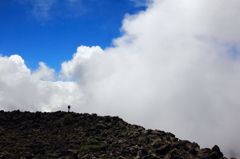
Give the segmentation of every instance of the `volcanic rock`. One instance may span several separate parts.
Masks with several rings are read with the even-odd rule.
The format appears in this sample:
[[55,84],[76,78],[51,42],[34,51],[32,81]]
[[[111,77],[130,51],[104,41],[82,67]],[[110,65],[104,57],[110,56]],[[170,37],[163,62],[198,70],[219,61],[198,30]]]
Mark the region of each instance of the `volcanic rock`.
[[63,159],[69,158],[76,159],[152,159],[226,159],[218,146],[216,145],[211,148],[202,148],[196,143],[176,138],[174,134],[158,130],[147,130],[141,126],[129,124],[119,117],[103,116],[99,116],[96,114],[89,114],[85,113],[81,114],[72,112],[64,112],[60,111],[48,113],[46,112],[23,112],[16,110],[17,111],[8,112],[0,111],[0,159],[13,159],[17,158],[24,159],[36,159],[40,158]]

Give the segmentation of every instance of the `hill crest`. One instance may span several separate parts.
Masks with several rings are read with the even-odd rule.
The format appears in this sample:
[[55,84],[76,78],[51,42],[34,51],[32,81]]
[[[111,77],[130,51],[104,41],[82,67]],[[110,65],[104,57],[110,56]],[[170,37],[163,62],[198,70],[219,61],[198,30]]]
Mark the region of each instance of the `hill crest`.
[[86,113],[82,114],[71,112],[64,112],[60,111],[47,113],[48,112],[22,112],[16,109],[15,111],[9,112],[0,111],[0,159],[18,158],[25,159],[48,158],[64,159],[68,158],[77,159],[95,159],[99,158],[106,159],[128,159],[132,158],[137,159],[226,159],[223,155],[218,146],[216,145],[211,148],[202,148],[196,143],[176,138],[173,133],[156,130],[146,129],[140,126],[127,123],[122,119],[116,116],[99,116],[96,114],[90,114]]

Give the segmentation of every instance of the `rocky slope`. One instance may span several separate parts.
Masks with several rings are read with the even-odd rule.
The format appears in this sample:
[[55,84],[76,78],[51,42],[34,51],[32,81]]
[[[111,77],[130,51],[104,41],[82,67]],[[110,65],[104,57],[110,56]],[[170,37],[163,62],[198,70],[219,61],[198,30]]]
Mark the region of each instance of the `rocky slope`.
[[212,148],[206,148],[200,149],[198,144],[176,138],[174,134],[158,130],[145,130],[143,127],[129,124],[118,117],[104,116],[98,116],[95,114],[80,114],[72,112],[68,113],[59,111],[50,113],[34,112],[21,112],[18,110],[16,111],[8,112],[0,111],[0,159],[20,158],[23,159],[42,158],[57,159],[75,159],[79,158],[84,159],[92,159],[96,158],[109,159],[173,159],[225,159],[225,158],[217,145],[213,146]]

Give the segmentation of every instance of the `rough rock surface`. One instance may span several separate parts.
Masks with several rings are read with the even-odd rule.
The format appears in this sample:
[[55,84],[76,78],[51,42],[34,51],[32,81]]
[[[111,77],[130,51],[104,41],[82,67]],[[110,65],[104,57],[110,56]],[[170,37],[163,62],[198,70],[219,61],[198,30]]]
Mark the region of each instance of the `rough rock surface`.
[[147,130],[140,126],[136,125],[132,125],[124,121],[120,117],[102,116],[98,116],[95,114],[80,114],[72,112],[61,112],[61,111],[49,113],[35,112],[21,112],[18,110],[9,112],[0,111],[0,159],[8,159],[12,158],[29,159],[45,158],[52,159],[65,159],[69,158],[74,159],[96,159],[100,158],[105,159],[185,159],[226,159],[223,155],[218,146],[213,146],[213,148],[205,148],[201,149],[197,143],[192,142],[176,138],[174,134],[158,130]]

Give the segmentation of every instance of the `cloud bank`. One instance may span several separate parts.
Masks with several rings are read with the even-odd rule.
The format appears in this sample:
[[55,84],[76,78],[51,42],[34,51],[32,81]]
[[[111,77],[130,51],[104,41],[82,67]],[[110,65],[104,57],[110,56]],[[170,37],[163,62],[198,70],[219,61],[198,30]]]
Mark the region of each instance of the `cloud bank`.
[[123,36],[113,40],[115,46],[103,50],[97,46],[80,46],[70,60],[63,62],[60,76],[63,81],[53,81],[54,71],[43,63],[39,63],[39,69],[31,73],[20,56],[0,57],[0,89],[0,101],[1,109],[10,110],[15,109],[51,111],[60,109],[64,110],[69,103],[76,112],[98,113],[100,115],[117,115],[129,122],[141,125],[146,128],[157,129],[171,132],[181,139],[185,139],[199,143],[201,147],[211,147],[215,144],[219,145],[225,155],[239,157],[240,140],[238,136],[240,132],[239,125],[240,98],[238,96],[240,92],[240,61],[239,57],[240,41],[239,29],[240,25],[239,17],[240,13],[240,5],[237,0],[211,0],[180,1],[170,0],[154,0],[149,6],[147,10],[134,15],[126,15],[122,27]]
[[78,100],[80,99],[82,95],[80,90],[78,88],[77,83],[73,82],[53,81],[54,77],[54,71],[46,66],[44,63],[40,62],[39,67],[35,72],[31,73],[24,63],[24,60],[18,55],[13,55],[9,57],[4,57],[0,56],[0,75],[1,73],[0,82],[0,108],[4,110],[14,110],[19,109],[23,111],[55,111],[63,108],[68,104],[76,105],[82,102]]

